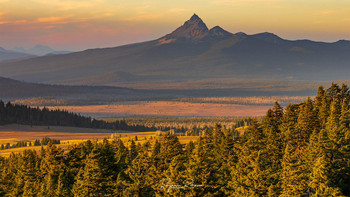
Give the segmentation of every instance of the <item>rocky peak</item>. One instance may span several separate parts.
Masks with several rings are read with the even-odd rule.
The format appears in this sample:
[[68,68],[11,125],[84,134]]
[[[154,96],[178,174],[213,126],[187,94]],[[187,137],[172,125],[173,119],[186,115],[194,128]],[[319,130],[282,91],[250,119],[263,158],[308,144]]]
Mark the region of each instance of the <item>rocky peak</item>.
[[231,33],[223,29],[219,26],[216,26],[209,30],[209,33],[207,34],[211,37],[218,38],[222,38],[227,37],[232,35]]
[[208,32],[209,31],[207,27],[203,21],[197,16],[199,15],[194,14],[193,16],[180,27],[170,34],[168,34],[172,37],[178,38],[180,37],[190,39],[199,39],[204,37]]

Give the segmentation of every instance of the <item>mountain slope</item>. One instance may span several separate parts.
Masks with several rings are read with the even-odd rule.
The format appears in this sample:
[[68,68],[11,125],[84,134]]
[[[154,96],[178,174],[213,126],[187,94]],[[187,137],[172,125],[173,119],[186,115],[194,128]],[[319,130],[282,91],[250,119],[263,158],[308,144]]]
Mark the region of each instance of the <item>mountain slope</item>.
[[51,97],[64,98],[68,97],[70,98],[81,97],[81,99],[88,99],[88,97],[101,98],[107,96],[116,98],[118,96],[127,96],[125,95],[134,96],[138,96],[143,95],[142,91],[135,90],[126,88],[115,87],[95,86],[74,86],[54,85],[50,85],[24,82],[2,77],[0,77],[0,100],[3,99],[5,100],[10,99],[26,98],[33,97]]
[[156,40],[111,48],[93,49],[69,54],[39,57],[21,61],[0,64],[0,75],[17,79],[35,82],[70,84],[113,85],[127,85],[131,83],[147,83],[154,84],[196,80],[241,78],[243,80],[250,78],[289,80],[334,80],[347,79],[350,73],[350,41],[340,41],[333,43],[314,42],[307,40],[292,41],[283,39],[272,33],[265,33],[250,35],[243,33],[232,34],[217,26],[209,30],[205,24],[197,15],[193,15],[188,21],[171,33]]

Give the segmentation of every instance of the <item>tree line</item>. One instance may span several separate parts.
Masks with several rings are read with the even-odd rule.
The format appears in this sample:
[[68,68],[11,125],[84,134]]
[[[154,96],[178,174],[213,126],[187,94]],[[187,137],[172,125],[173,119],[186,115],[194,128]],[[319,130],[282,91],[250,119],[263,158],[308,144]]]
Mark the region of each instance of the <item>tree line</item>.
[[218,124],[214,127],[206,130],[205,134],[194,142],[189,142],[184,148],[180,143],[178,137],[174,135],[163,135],[152,141],[147,141],[141,145],[132,141],[130,147],[126,147],[121,139],[86,142],[77,145],[73,145],[65,152],[57,146],[50,144],[39,152],[29,150],[0,159],[0,195],[7,196],[191,196],[280,196],[284,197],[297,196],[350,196],[350,108],[349,104],[350,96],[348,86],[333,84],[327,89],[320,87],[314,100],[309,99],[297,104],[290,104],[284,109],[277,103],[268,111],[261,122],[254,120],[242,135],[233,128],[227,129]]
[[[117,119],[112,121],[98,120],[60,109],[50,110],[46,108],[33,107],[17,104],[12,104],[11,102],[5,103],[0,100],[0,125],[11,124],[37,125],[52,126],[66,126],[90,128],[116,130],[123,130],[140,132],[149,131],[166,131],[173,130],[177,133],[180,133],[197,136],[212,125],[215,118],[200,118],[192,119],[197,122],[195,124],[191,123],[192,127],[188,128],[189,124],[188,122],[184,122],[184,118],[178,118],[172,119],[165,124],[159,124],[159,117],[156,122],[149,120],[145,121],[143,118],[125,119]],[[248,125],[252,119],[248,117],[249,118],[228,118],[222,120],[224,121],[233,120],[235,121],[227,125],[234,127]],[[204,120],[205,125],[200,126]],[[168,121],[168,119],[164,120]]]
[[92,119],[91,117],[87,117],[74,113],[63,110],[58,109],[50,110],[45,107],[41,109],[38,107],[30,107],[25,105],[13,104],[9,102],[5,104],[4,102],[0,100],[0,125],[11,124],[39,125],[64,126],[80,127],[89,128],[119,130],[144,131],[151,131],[156,128],[147,127],[143,125],[128,125],[125,120],[117,120],[113,122],[108,122],[101,120]]
[[0,145],[0,150],[23,147],[36,146],[48,145],[49,143],[54,144],[59,144],[62,142],[58,139],[51,138],[47,137],[45,137],[41,139],[41,141],[38,139],[36,139],[33,143],[29,141],[19,141],[14,144],[7,143],[3,144]]
[[[155,130],[164,132],[171,131],[178,135],[193,136],[199,136],[207,129],[218,123],[224,127],[229,128],[236,128],[241,127],[248,126],[252,120],[252,117],[132,117],[134,118],[116,119],[105,119],[109,122],[113,122],[117,120],[121,120],[125,121],[129,125],[144,125],[145,127],[152,128]],[[255,117],[261,121],[262,117]]]

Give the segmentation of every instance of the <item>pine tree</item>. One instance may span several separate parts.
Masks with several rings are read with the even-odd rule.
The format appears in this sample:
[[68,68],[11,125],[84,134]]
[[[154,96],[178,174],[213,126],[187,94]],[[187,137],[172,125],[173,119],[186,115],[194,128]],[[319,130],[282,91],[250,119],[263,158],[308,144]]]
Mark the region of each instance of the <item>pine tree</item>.
[[215,158],[214,146],[212,137],[207,136],[200,137],[196,144],[196,148],[195,148],[191,157],[190,158],[189,162],[186,166],[187,171],[185,176],[192,181],[196,185],[202,185],[199,187],[194,187],[186,193],[190,196],[204,196],[223,195],[218,184],[218,170],[219,166],[217,165],[217,161]]
[[161,144],[157,141],[159,140],[156,140],[152,150],[151,157],[153,164],[154,165],[157,170],[160,164],[160,156]]
[[249,127],[246,135],[241,137],[241,143],[239,147],[240,151],[238,155],[238,161],[236,165],[232,166],[232,179],[229,183],[229,186],[233,192],[230,194],[233,196],[276,196],[280,193],[279,184],[279,173],[281,153],[280,149],[282,148],[280,143],[278,127],[273,115],[272,110],[269,110],[266,115],[262,124],[258,124],[254,119],[250,127]]
[[131,143],[130,147],[129,156],[130,160],[132,160],[136,158],[138,154],[138,150],[136,144],[134,140],[132,140]]
[[276,100],[272,109],[272,113],[273,113],[272,115],[276,125],[280,125],[283,117],[283,109],[280,104],[279,104]]
[[58,180],[60,172],[62,172],[66,167],[63,162],[63,150],[49,142],[48,146],[47,147],[42,155],[43,155],[41,163],[41,175],[40,175],[43,181],[43,183],[39,195],[54,196],[56,195],[56,191],[58,186]]
[[283,158],[281,166],[282,166],[281,185],[282,190],[280,197],[299,196],[306,195],[306,192],[308,187],[307,183],[308,177],[306,166],[304,163],[302,153],[299,149],[294,147],[287,144],[286,148],[285,149]]
[[179,155],[183,154],[183,149],[181,144],[177,136],[169,134],[166,134],[160,138],[160,142],[161,146],[160,145],[159,160],[161,162],[157,163],[160,164],[157,166],[161,172],[164,172],[169,166],[169,165],[173,158]]
[[323,87],[324,86],[319,86],[317,93],[317,96],[315,98],[315,106],[318,111],[321,109],[323,100],[325,96],[325,91]]
[[313,103],[309,97],[306,102],[301,106],[296,127],[297,134],[296,138],[298,139],[298,145],[302,147],[306,145],[308,141],[310,136],[314,130],[319,131],[320,127],[318,119],[316,115],[316,113],[313,107]]
[[112,196],[112,194],[110,190],[105,190],[107,183],[106,177],[103,176],[103,172],[99,163],[100,155],[99,151],[95,147],[87,158],[85,162],[86,164],[84,168],[81,168],[77,176],[77,180],[73,187],[73,188],[72,192],[75,197],[96,196]]
[[187,163],[187,159],[185,155],[178,155],[173,158],[169,165],[169,167],[164,173],[163,177],[160,181],[160,185],[153,189],[158,190],[157,194],[163,196],[185,196],[190,188],[170,188],[166,186],[169,185],[177,185],[181,187],[186,187],[187,185],[186,181],[188,178],[186,175],[186,168],[185,163]]
[[146,152],[140,152],[137,157],[133,160],[130,166],[127,171],[127,174],[129,178],[129,181],[125,184],[127,184],[125,191],[123,192],[123,196],[150,196],[154,195],[154,191],[153,187],[160,181],[155,178],[155,171],[153,167],[151,165],[151,159]]
[[[267,178],[273,186],[269,188],[270,195],[278,195],[280,191],[279,186],[280,172],[282,156],[283,156],[283,145],[281,135],[279,128],[280,123],[281,125],[283,113],[278,113],[281,115],[277,116],[273,114],[277,114],[272,110],[268,110],[268,111],[263,121],[263,131],[265,136],[266,142],[266,147],[264,148],[266,152],[265,169],[266,172],[269,171]],[[275,105],[280,112],[284,110],[279,106],[277,101]]]
[[279,126],[279,128],[281,132],[281,136],[284,142],[290,144],[292,144],[294,147],[297,143],[297,135],[296,124],[298,119],[298,115],[299,105],[295,105],[289,104],[286,108],[281,122],[282,122]]
[[350,110],[348,101],[344,99],[342,102],[341,107],[341,113],[339,119],[340,124],[344,127],[347,128],[349,128],[350,126]]
[[318,110],[320,123],[321,128],[324,128],[328,117],[329,115],[329,111],[330,101],[329,103],[327,99],[326,92],[325,94],[322,98],[322,100],[320,106]]

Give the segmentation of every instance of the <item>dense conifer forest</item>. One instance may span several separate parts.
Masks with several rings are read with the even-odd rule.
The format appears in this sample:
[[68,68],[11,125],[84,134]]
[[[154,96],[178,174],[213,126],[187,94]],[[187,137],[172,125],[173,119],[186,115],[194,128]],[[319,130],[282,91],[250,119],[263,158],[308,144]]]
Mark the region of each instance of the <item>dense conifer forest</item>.
[[154,144],[150,141],[142,144],[137,144],[133,141],[130,147],[126,147],[120,139],[98,141],[88,141],[77,145],[73,145],[65,152],[57,146],[50,144],[38,153],[30,150],[4,158],[0,158],[0,196],[161,196],[280,196],[284,197],[297,196],[350,196],[350,94],[347,85],[333,85],[325,90],[321,86],[314,100],[309,99],[298,104],[290,104],[283,109],[277,102],[267,113],[261,122],[253,120],[244,134],[239,134],[235,128],[226,129],[219,124],[208,130],[195,142],[190,142],[184,148],[180,143],[177,137],[173,135],[165,135],[158,137]]
[[86,117],[78,114],[57,109],[55,110],[50,110],[45,107],[41,109],[38,107],[35,108],[26,106],[26,105],[13,104],[9,102],[5,104],[4,102],[0,100],[0,125],[11,124],[43,125],[54,126],[65,126],[80,127],[102,129],[122,130],[141,131],[151,131],[157,128],[152,128],[141,125],[129,125],[123,120],[117,120],[113,122],[108,122],[101,120],[92,119],[91,117]]
[[[239,127],[243,127],[249,125],[253,118],[251,117],[132,117],[134,118],[112,119],[104,119],[109,122],[121,121],[125,121],[127,125],[132,126],[142,125],[148,128],[155,128],[155,130],[163,131],[167,131],[171,130],[178,135],[193,136],[198,136],[202,133],[207,129],[218,123],[223,127],[234,129]],[[259,116],[255,119],[261,120],[263,116]]]
[[0,150],[8,149],[13,148],[25,147],[34,146],[48,145],[49,143],[54,144],[59,144],[61,143],[59,139],[54,139],[47,137],[45,137],[41,139],[42,140],[37,139],[32,143],[33,142],[23,141],[19,141],[14,144],[11,145],[10,143],[1,144],[0,146]]
[[[220,121],[224,126],[233,127],[248,125],[251,121],[251,118],[247,117],[225,118],[215,118],[211,117],[201,118],[176,117],[170,118],[136,118],[112,119],[100,120],[89,117],[82,116],[82,115],[58,109],[52,110],[46,109],[48,108],[31,107],[19,104],[12,104],[11,102],[5,103],[0,100],[0,125],[11,124],[37,125],[52,126],[63,126],[80,127],[100,129],[119,130],[134,131],[139,132],[160,130],[161,131],[167,131],[172,130],[179,135],[185,135],[189,133],[188,135],[197,135],[215,123],[215,121]],[[228,121],[232,121],[229,124]]]

